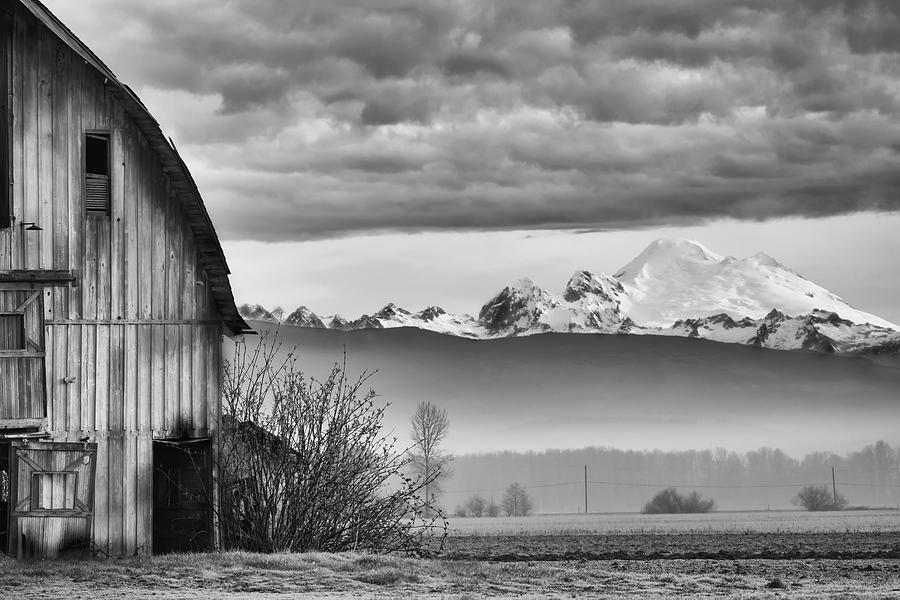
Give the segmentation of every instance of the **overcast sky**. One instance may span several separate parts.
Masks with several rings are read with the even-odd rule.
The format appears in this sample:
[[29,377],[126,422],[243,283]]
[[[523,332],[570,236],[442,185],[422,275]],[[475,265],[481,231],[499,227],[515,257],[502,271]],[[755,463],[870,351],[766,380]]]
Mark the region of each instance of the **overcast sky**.
[[416,310],[432,303],[470,313],[512,279],[528,274],[545,287],[558,290],[578,267],[612,272],[661,235],[688,235],[721,254],[747,255],[763,250],[863,309],[900,323],[900,215],[900,3],[895,0],[234,0],[45,0],[46,4],[136,91],[185,155],[226,248],[238,300],[357,315],[394,300]]

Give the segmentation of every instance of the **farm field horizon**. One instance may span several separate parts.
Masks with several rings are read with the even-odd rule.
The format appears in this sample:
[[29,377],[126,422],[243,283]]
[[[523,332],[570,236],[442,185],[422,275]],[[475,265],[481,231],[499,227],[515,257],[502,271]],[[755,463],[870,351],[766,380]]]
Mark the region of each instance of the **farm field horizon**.
[[638,512],[624,512],[577,514],[538,514],[522,517],[448,517],[450,536],[533,535],[550,535],[629,534],[638,533],[671,534],[705,532],[712,533],[825,533],[853,532],[858,533],[895,531],[900,532],[900,509],[876,509],[825,511],[788,510],[720,511],[698,514],[645,514]]
[[565,515],[537,515],[526,517],[468,518],[450,518],[448,536],[439,549],[439,555],[447,558],[486,561],[509,561],[704,559],[708,560],[725,559],[876,559],[896,558],[900,549],[900,510],[846,510],[816,512],[796,511],[713,512],[702,514],[651,514],[629,513]]

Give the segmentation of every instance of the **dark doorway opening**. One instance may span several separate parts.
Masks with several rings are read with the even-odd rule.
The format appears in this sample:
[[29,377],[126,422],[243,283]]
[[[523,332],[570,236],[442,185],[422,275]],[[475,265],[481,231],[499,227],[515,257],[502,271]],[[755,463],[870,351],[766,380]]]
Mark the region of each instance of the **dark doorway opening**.
[[153,446],[154,480],[153,553],[189,552],[209,550],[212,545],[212,477],[211,444],[209,439],[182,441],[155,441]]

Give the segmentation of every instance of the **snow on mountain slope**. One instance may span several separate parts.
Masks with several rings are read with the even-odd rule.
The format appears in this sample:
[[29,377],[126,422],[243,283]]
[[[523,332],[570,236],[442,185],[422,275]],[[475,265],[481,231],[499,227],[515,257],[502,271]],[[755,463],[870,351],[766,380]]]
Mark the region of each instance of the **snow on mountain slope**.
[[[278,313],[273,311],[273,316],[279,321],[283,320],[285,324],[310,328],[324,328],[326,327],[322,320],[314,313],[305,306],[301,306],[284,319],[278,317]],[[281,315],[285,312],[281,309]]]
[[586,271],[579,271],[570,279],[562,296],[557,297],[534,284],[530,279],[524,279],[505,289],[484,305],[479,314],[478,322],[489,336],[502,336],[523,335],[546,332],[597,333],[618,333],[632,324],[622,316],[622,305],[631,305],[622,285],[614,279],[602,274],[598,276]]
[[390,303],[373,315],[381,324],[383,328],[414,327],[440,333],[465,337],[482,337],[482,332],[473,318],[468,315],[452,315],[447,313],[442,308],[435,306],[429,307],[415,314],[394,304]]
[[[610,333],[688,337],[786,350],[803,349],[822,352],[896,354],[900,344],[900,328],[878,317],[853,308],[837,296],[808,280],[762,252],[742,260],[718,255],[694,240],[658,239],[613,276],[581,270],[573,275],[560,296],[544,290],[526,277],[503,289],[482,307],[476,320],[468,314],[453,315],[434,305],[415,314],[392,303],[372,314],[349,321],[338,315],[321,318],[302,306],[283,321],[289,325],[347,330],[411,327],[462,337],[478,339],[527,335],[548,332],[581,333]],[[284,312],[279,309],[271,313],[259,305],[242,305],[243,316],[262,321],[282,321]]]
[[627,314],[632,320],[643,325],[667,327],[680,319],[701,317],[722,313],[738,318],[747,317],[758,320],[774,309],[790,315],[805,315],[817,310],[837,313],[843,318],[859,324],[868,323],[882,327],[897,328],[893,324],[874,315],[857,310],[829,291],[807,280],[764,253],[741,259],[719,256],[696,241],[664,239],[654,242],[637,257],[615,275],[635,302]]

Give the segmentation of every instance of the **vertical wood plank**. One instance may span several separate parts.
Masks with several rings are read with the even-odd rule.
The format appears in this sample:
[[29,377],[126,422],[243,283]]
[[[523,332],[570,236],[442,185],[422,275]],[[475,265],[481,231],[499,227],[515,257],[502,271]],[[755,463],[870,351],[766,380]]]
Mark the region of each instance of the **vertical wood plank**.
[[135,140],[137,133],[132,126],[128,124],[127,129],[128,135],[124,137],[123,160],[124,196],[124,250],[124,280],[126,289],[125,298],[125,319],[132,320],[139,318],[139,306],[140,296],[139,291],[140,271],[138,225],[139,205],[137,189],[137,173],[142,169],[142,165],[136,161],[136,154],[137,150]]
[[[38,159],[38,144],[40,137],[38,118],[38,67],[39,61],[35,55],[39,51],[40,45],[38,30],[28,26],[26,35],[18,49],[24,52],[28,48],[26,58],[21,65],[22,69],[22,101],[20,119],[23,126],[23,152],[22,169],[18,173],[40,173],[40,167]],[[21,222],[36,221],[39,217],[38,207],[39,201],[39,182],[37,177],[22,177],[25,184],[22,209],[17,214]],[[17,232],[21,238],[24,253],[20,262],[24,268],[36,268],[39,263],[39,247],[34,232],[26,233],[22,227],[16,227]]]
[[120,556],[124,554],[125,548],[124,543],[125,537],[123,516],[126,509],[124,491],[124,466],[126,446],[126,437],[120,432],[113,432],[109,440],[109,474],[108,478],[109,492],[108,512],[109,532],[110,554],[114,556]]
[[150,326],[151,334],[151,347],[149,360],[151,367],[151,379],[152,427],[154,434],[164,435],[166,428],[165,399],[166,395],[165,383],[166,375],[165,367],[166,347],[165,327],[160,325]]
[[124,146],[121,128],[113,128],[110,138],[111,164],[111,213],[108,219],[110,226],[110,257],[109,261],[110,283],[110,301],[109,318],[115,320],[123,320],[125,299],[125,245],[123,217],[125,213],[124,198],[125,191]]
[[[82,199],[83,179],[83,157],[82,146],[84,137],[83,110],[84,62],[73,59],[70,64],[69,77],[69,101],[70,121],[68,150],[69,170],[68,210],[69,220],[69,268],[76,272],[76,278],[84,274],[85,249],[84,210]],[[68,294],[68,319],[78,319],[82,316],[83,295],[81,289],[71,289]],[[85,288],[82,280],[79,287]]]
[[182,427],[179,402],[180,385],[178,381],[179,366],[178,364],[180,355],[179,350],[180,342],[179,327],[175,325],[163,325],[165,340],[165,353],[163,358],[165,366],[166,380],[164,404],[165,408],[165,430],[167,435],[178,435]]
[[121,514],[122,518],[122,554],[127,555],[133,555],[137,553],[138,546],[137,539],[137,502],[138,480],[137,476],[138,460],[137,448],[138,436],[133,432],[129,432],[124,435],[123,477]]
[[82,375],[82,339],[81,334],[83,328],[79,325],[69,325],[68,330],[68,338],[65,377],[74,377],[75,381],[65,386],[67,411],[67,427],[69,431],[78,432],[84,432],[82,418],[82,400],[81,392],[82,388],[80,379]]
[[82,325],[81,354],[82,359],[80,372],[81,392],[81,417],[82,429],[90,431],[97,431],[96,387],[97,372],[96,367],[97,345],[97,325]]
[[138,417],[138,428],[141,433],[152,436],[153,426],[153,392],[152,377],[153,353],[152,326],[146,325],[137,325],[138,334],[137,351],[137,379],[138,389],[136,401],[136,410]]
[[110,367],[111,363],[110,346],[110,325],[96,325],[97,334],[96,343],[95,370],[96,374],[95,383],[96,387],[95,400],[95,426],[98,431],[109,431]]
[[109,553],[110,532],[109,525],[109,459],[110,451],[108,434],[104,432],[98,432],[96,441],[98,445],[95,476],[93,530],[95,546],[102,552]]
[[179,395],[180,399],[179,406],[181,428],[186,434],[197,436],[196,429],[197,425],[194,418],[194,400],[192,396],[192,351],[193,347],[192,338],[192,327],[188,325],[179,325],[179,373],[178,378],[180,385]]
[[152,549],[153,492],[152,487],[152,436],[148,433],[141,432],[137,438],[137,455],[136,459],[137,477],[136,511],[136,545],[139,554],[150,554]]
[[117,434],[124,431],[125,409],[125,353],[124,328],[116,324],[107,326],[109,333],[109,388],[106,402],[108,406],[108,418],[107,427],[109,431]]

